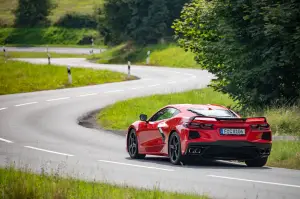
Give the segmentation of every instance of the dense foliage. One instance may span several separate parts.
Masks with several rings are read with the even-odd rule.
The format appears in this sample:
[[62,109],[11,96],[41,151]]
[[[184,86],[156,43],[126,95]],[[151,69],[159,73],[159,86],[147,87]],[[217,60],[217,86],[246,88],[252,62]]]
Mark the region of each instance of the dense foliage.
[[300,95],[300,2],[296,0],[282,1],[284,0],[216,0],[212,1],[208,0],[194,0],[183,8],[181,17],[174,24],[174,29],[180,45],[186,49],[196,53],[196,60],[203,65],[211,72],[216,75],[217,79],[210,85],[218,90],[229,94],[235,99],[239,100],[243,105],[250,106],[257,106],[270,105],[274,103],[279,104],[294,102]]
[[48,25],[49,23],[49,19],[48,21],[47,17],[51,12],[51,11],[55,6],[51,0],[18,0],[18,7],[14,11],[16,19],[15,20],[15,25],[18,27],[32,27]]
[[69,28],[96,28],[97,26],[97,22],[94,17],[93,15],[79,13],[75,12],[70,12],[72,13],[68,13],[59,18],[54,24],[55,26]]
[[104,5],[98,9],[98,21],[100,33],[104,36],[106,43],[111,43],[115,44],[123,41],[132,40],[140,44],[149,43],[155,43],[164,37],[169,36],[173,33],[171,27],[173,21],[180,16],[180,12],[183,6],[189,0],[105,0]]

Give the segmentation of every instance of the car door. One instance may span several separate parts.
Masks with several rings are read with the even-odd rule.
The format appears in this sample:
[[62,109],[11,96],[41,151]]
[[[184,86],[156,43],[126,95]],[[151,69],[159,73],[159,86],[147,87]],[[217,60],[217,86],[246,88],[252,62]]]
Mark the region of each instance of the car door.
[[150,118],[145,129],[144,130],[140,132],[139,136],[141,141],[141,143],[147,153],[159,153],[162,149],[163,148],[165,143],[164,140],[164,136],[159,130],[159,126],[163,128],[164,126],[164,122],[173,117],[174,113],[178,113],[177,109],[171,107],[167,107],[159,111]]

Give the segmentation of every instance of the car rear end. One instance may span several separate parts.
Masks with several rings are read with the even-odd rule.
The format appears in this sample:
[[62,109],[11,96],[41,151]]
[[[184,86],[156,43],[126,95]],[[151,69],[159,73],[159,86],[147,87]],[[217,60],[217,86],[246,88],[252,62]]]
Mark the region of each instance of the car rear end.
[[244,161],[262,158],[266,158],[270,155],[272,144],[272,137],[271,130],[266,118],[262,117],[247,118],[231,117],[215,117],[195,116],[183,125],[185,128],[185,138],[183,139],[182,148],[184,155],[193,156],[200,156],[209,159],[232,160],[237,160]]

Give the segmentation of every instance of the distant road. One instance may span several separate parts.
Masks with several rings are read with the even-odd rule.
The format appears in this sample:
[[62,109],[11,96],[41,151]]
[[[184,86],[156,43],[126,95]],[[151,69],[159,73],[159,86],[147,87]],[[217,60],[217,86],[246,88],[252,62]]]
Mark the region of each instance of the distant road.
[[[90,54],[90,50],[91,52],[92,48],[80,48],[62,47],[49,47],[48,49],[50,53],[53,52],[57,53],[72,54]],[[9,51],[20,52],[46,52],[46,47],[6,47],[6,49],[9,53]],[[94,48],[93,47],[93,52],[95,53],[99,53],[104,51],[106,49]]]

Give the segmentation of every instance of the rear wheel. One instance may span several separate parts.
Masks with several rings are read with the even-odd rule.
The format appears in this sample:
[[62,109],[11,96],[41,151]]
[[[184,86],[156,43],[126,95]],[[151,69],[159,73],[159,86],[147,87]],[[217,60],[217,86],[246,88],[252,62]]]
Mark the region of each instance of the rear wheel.
[[246,165],[249,167],[263,167],[267,162],[268,158],[267,157],[265,158],[259,158],[251,160],[249,160],[245,161]]
[[129,133],[127,142],[128,142],[127,144],[128,148],[128,152],[131,158],[134,159],[140,159],[145,158],[146,155],[144,154],[139,154],[138,149],[138,142],[135,130],[133,128]]
[[179,134],[178,136],[177,132],[175,132],[171,134],[169,141],[169,156],[171,163],[176,165],[181,164],[179,163],[183,161],[183,155],[181,153],[181,144]]

